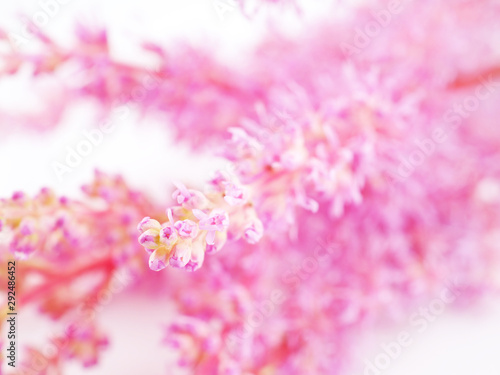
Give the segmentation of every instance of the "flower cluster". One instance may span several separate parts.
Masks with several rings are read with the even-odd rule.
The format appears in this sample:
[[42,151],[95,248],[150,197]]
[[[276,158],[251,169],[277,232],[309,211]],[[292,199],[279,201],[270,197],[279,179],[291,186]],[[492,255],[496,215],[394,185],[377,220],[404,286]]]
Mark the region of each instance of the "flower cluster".
[[[95,365],[98,361],[99,355],[102,350],[108,347],[109,341],[97,327],[93,324],[83,324],[80,322],[76,322],[67,326],[67,330],[63,336],[51,338],[53,347],[57,348],[55,355],[46,355],[37,349],[32,347],[28,348],[26,355],[20,367],[24,369],[38,370],[40,375],[47,375],[59,372],[65,360],[76,360],[82,363],[83,367],[90,367]],[[30,367],[35,363],[38,365],[34,368]]]
[[156,220],[146,217],[138,224],[138,229],[141,234],[138,240],[150,255],[149,262],[150,268],[155,271],[160,271],[169,265],[175,268],[183,268],[188,271],[195,271],[201,267],[206,253],[211,254],[218,252],[228,240],[237,240],[243,237],[249,244],[256,244],[263,235],[263,224],[259,219],[244,187],[221,172],[216,175],[211,181],[205,193],[197,190],[189,189],[181,183],[177,183],[177,188],[174,192],[172,198],[179,204],[167,209],[168,221],[162,224]]
[[[96,363],[108,339],[97,327],[96,313],[102,303],[102,296],[110,294],[110,290],[126,288],[131,280],[138,278],[145,270],[141,251],[135,240],[135,223],[147,212],[155,209],[144,195],[128,187],[123,178],[96,171],[94,182],[83,186],[84,198],[79,200],[57,195],[51,189],[45,188],[32,197],[18,191],[8,199],[0,199],[0,259],[4,264],[14,256],[22,262],[21,270],[16,277],[17,303],[24,308],[31,306],[36,308],[43,314],[61,323],[70,321],[63,333],[50,340],[57,349],[53,354],[47,355],[34,347],[30,347],[21,367],[23,371],[49,374],[62,371],[65,361],[72,359],[78,360],[86,367]],[[0,330],[4,327],[8,310],[5,304],[0,310],[1,321]],[[7,285],[6,274],[1,273],[0,280]]]

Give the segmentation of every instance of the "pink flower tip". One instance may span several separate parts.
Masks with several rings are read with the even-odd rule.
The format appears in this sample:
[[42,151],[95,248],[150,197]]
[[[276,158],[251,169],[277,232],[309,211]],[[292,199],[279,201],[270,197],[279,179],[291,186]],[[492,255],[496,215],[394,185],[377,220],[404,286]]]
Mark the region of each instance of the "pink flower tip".
[[150,269],[157,272],[167,267],[164,261],[160,259],[154,258],[155,259],[150,259],[149,266]]
[[149,229],[142,233],[140,237],[139,235],[138,241],[142,246],[149,250],[156,249],[159,245],[159,235],[158,230],[154,229]]
[[152,252],[149,259],[149,268],[154,271],[159,271],[167,267],[169,254],[168,250],[163,247],[161,247]]
[[146,217],[141,220],[137,227],[138,231],[142,233],[150,229],[156,229],[160,231],[161,227],[160,223],[156,220],[150,218],[150,217]]

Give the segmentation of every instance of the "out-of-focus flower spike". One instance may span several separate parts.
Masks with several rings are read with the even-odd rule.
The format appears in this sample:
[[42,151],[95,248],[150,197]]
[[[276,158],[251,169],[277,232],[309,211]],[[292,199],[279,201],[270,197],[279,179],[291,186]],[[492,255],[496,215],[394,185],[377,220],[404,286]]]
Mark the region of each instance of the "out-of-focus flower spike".
[[19,226],[20,233],[24,236],[28,236],[32,235],[35,231],[35,221],[31,218],[27,218],[23,219]]
[[21,260],[27,259],[30,255],[36,251],[36,247],[38,239],[37,233],[29,236],[16,236],[10,245],[10,250],[15,256],[17,258]]
[[297,204],[305,209],[314,213],[318,212],[319,207],[319,203],[315,200],[300,193],[297,197]]
[[12,200],[15,201],[20,202],[25,200],[26,196],[22,191],[17,191],[12,194]]
[[263,236],[264,228],[262,223],[259,219],[255,218],[252,224],[247,227],[244,232],[244,237],[247,242],[251,244],[255,244],[259,242]]

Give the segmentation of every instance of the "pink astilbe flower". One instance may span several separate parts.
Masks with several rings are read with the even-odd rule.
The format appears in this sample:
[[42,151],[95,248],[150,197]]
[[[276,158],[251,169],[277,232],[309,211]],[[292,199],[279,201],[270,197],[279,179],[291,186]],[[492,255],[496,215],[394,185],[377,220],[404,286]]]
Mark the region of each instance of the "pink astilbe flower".
[[109,343],[106,337],[92,324],[83,324],[80,322],[68,325],[64,335],[60,337],[55,337],[51,339],[51,346],[58,349],[53,354],[48,355],[33,347],[29,347],[26,356],[19,367],[23,369],[22,371],[34,371],[36,368],[37,374],[45,375],[49,375],[62,372],[66,361],[75,360],[81,363],[83,367],[91,367],[97,364],[99,356],[103,349],[107,347]]
[[[184,372],[199,374],[338,374],[348,369],[351,350],[367,330],[387,321],[401,321],[442,293],[444,288],[456,297],[452,304],[466,304],[500,291],[500,158],[498,29],[499,5],[496,1],[456,2],[423,0],[405,3],[392,22],[362,48],[354,42],[356,33],[374,19],[372,10],[388,6],[378,1],[345,6],[346,18],[329,20],[293,38],[272,30],[240,69],[221,65],[206,51],[180,46],[172,51],[145,41],[143,50],[159,59],[157,71],[114,61],[106,33],[79,29],[74,48],[64,48],[43,34],[36,34],[42,51],[32,55],[10,50],[5,55],[0,79],[14,76],[26,65],[33,67],[35,81],[43,77],[59,84],[64,100],[39,122],[30,116],[23,125],[36,128],[39,123],[55,126],[60,115],[77,100],[98,99],[103,116],[112,112],[113,103],[133,100],[132,91],[145,85],[146,95],[134,105],[142,114],[162,117],[178,139],[196,147],[216,144],[230,165],[231,173],[218,172],[203,191],[177,183],[168,209],[127,186],[122,178],[97,173],[94,182],[84,187],[82,199],[59,197],[46,188],[33,198],[20,192],[0,201],[0,260],[13,256],[24,259],[18,285],[20,306],[31,305],[58,323],[67,318],[82,330],[60,334],[61,347],[40,373],[62,373],[65,362],[73,358],[90,367],[108,343],[94,318],[78,316],[79,306],[93,313],[97,296],[110,285],[112,277],[124,270],[144,282],[140,297],[169,300],[171,309],[164,317],[166,351],[177,356],[165,373]],[[84,68],[82,80],[73,86],[62,84],[56,74],[72,63]],[[173,267],[192,272],[148,272]],[[79,287],[77,282],[88,277],[94,281]],[[4,305],[0,311],[2,326],[7,311]],[[133,290],[124,295],[133,306]],[[6,273],[0,273],[0,282],[6,286]]]
[[170,265],[176,268],[184,268],[188,265],[187,270],[192,271],[202,266],[205,252],[212,253],[219,251],[225,243],[228,237],[235,240],[242,237],[248,242],[254,244],[262,237],[263,227],[254,210],[243,192],[243,188],[237,182],[231,181],[219,171],[207,189],[206,193],[186,188],[182,183],[175,183],[178,189],[173,193],[173,197],[179,205],[167,209],[168,222],[162,224],[146,216],[138,225],[138,229],[141,233],[138,240],[150,255],[150,268],[158,271]]
[[[17,274],[16,283],[17,303],[21,306],[34,306],[43,314],[57,321],[64,321],[68,318],[74,320],[74,329],[66,329],[55,345],[58,349],[54,357],[47,357],[32,346],[24,364],[20,366],[23,371],[32,371],[31,359],[44,358],[43,365],[38,365],[37,372],[49,374],[62,371],[65,360],[78,359],[85,366],[91,366],[97,363],[97,357],[108,342],[104,335],[96,330],[94,317],[100,294],[107,291],[117,277],[133,280],[141,275],[145,269],[140,248],[136,243],[135,226],[140,217],[154,209],[150,202],[140,193],[129,188],[121,177],[109,176],[101,172],[96,172],[95,181],[83,187],[85,195],[82,201],[56,196],[54,192],[46,188],[32,198],[18,191],[11,198],[0,200],[0,216],[2,224],[0,247],[0,259],[5,262],[14,256],[22,260],[22,271]],[[7,310],[3,306],[0,311],[3,326]],[[3,273],[1,279],[7,283]]]
[[[0,45],[5,45],[7,52],[1,54],[7,66],[0,70],[0,77],[15,76],[25,65],[33,71],[33,84],[49,88],[55,95],[49,96],[37,92],[41,109],[36,114],[12,113],[0,107],[0,118],[3,123],[15,122],[26,129],[47,130],[59,124],[65,112],[82,99],[97,99],[98,109],[96,116],[101,119],[114,116],[121,111],[120,106],[126,105],[136,108],[143,114],[174,122],[178,125],[174,130],[176,136],[183,139],[188,132],[190,144],[199,146],[208,142],[223,139],[226,128],[237,121],[242,111],[251,117],[251,104],[266,94],[258,84],[234,71],[229,74],[227,67],[221,65],[207,52],[185,45],[179,45],[175,52],[166,51],[163,46],[147,41],[141,46],[145,53],[157,60],[156,68],[152,69],[116,61],[110,51],[110,43],[105,30],[94,31],[79,25],[76,32],[76,43],[70,50],[39,30],[34,34],[32,43],[42,45],[42,53],[27,53],[12,47],[8,39],[0,40]],[[136,92],[141,92],[141,97],[136,96]],[[194,92],[189,87],[197,87]],[[204,130],[199,127],[207,124]]]

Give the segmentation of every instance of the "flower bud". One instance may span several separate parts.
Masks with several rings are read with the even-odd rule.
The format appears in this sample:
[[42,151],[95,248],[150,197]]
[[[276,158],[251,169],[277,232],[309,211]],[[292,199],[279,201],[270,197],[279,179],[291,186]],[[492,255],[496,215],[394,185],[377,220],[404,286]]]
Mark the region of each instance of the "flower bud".
[[203,243],[198,241],[194,243],[193,243],[190,260],[189,261],[186,265],[185,267],[186,271],[193,272],[197,270],[202,266],[204,259],[205,254],[205,250],[203,247]]
[[157,229],[148,229],[139,237],[138,242],[147,250],[152,250],[156,249],[160,246],[159,237],[159,233]]
[[170,252],[167,248],[163,247],[159,247],[150,255],[149,262],[149,268],[154,271],[159,271],[167,267],[169,263],[168,261],[169,255],[170,257]]
[[222,248],[225,244],[227,240],[227,232],[225,231],[223,232],[216,232],[215,235],[215,240],[214,244],[207,244],[206,247],[206,252],[209,254],[213,254],[217,252],[222,249]]
[[160,223],[156,220],[152,219],[149,217],[144,217],[141,222],[138,224],[137,229],[142,233],[150,229],[156,229],[160,231],[161,227]]
[[191,241],[179,241],[172,249],[172,253],[170,259],[170,266],[177,268],[181,268],[185,267],[190,260],[192,251],[192,245]]

